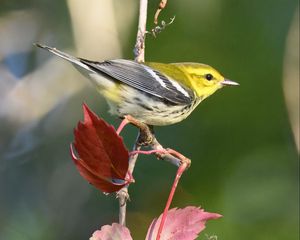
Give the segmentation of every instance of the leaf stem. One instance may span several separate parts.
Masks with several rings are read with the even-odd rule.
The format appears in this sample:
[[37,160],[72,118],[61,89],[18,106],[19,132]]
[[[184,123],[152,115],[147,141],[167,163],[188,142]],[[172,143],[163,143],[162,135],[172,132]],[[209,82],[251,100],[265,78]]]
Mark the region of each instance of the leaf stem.
[[188,164],[187,162],[183,162],[179,167],[177,171],[177,173],[174,181],[168,198],[163,214],[159,227],[157,235],[156,240],[160,240],[161,235],[166,219],[168,210],[169,210],[174,194],[177,187],[177,185],[181,177],[183,172],[185,171],[188,166]]

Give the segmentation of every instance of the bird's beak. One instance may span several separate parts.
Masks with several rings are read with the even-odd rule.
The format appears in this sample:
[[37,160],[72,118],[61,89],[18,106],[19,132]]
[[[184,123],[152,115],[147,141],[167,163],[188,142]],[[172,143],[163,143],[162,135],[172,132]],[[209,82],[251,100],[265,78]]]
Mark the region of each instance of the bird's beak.
[[221,83],[222,85],[231,86],[236,86],[241,85],[239,83],[232,81],[228,79],[224,79]]

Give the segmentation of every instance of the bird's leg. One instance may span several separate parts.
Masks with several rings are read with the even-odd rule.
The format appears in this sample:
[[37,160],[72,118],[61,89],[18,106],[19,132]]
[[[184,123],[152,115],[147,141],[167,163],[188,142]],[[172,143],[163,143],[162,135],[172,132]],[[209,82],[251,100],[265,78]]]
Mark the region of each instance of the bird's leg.
[[116,131],[117,134],[120,135],[120,133],[126,125],[130,123],[125,117],[120,124]]
[[128,123],[130,123],[135,126],[140,130],[140,133],[138,141],[138,145],[142,146],[146,146],[151,144],[154,138],[152,126],[148,126],[148,125],[136,119],[130,115],[125,115],[123,120],[118,128],[117,133],[119,134],[122,130]]

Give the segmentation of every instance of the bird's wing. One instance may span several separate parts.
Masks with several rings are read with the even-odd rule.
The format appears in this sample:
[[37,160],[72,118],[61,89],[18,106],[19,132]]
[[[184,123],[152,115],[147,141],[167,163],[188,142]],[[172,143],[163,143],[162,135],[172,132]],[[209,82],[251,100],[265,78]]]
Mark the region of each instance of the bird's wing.
[[192,90],[180,84],[176,81],[156,70],[145,65],[129,60],[120,59],[101,62],[92,61],[72,56],[55,48],[49,47],[45,45],[35,44],[36,46],[44,49],[72,63],[80,70],[80,68],[95,73],[104,74],[132,87],[157,97],[161,98],[170,102],[169,103],[186,105],[191,103],[195,96]]
[[120,59],[101,62],[97,62],[91,61],[84,59],[80,59],[82,63],[83,63],[90,67],[95,71],[98,71],[103,74],[103,73],[113,78],[134,88],[138,89],[142,91],[160,98],[165,99],[172,103],[177,104],[190,104],[194,98],[194,94],[191,90],[187,88],[175,81],[158,71],[145,65],[129,60]]

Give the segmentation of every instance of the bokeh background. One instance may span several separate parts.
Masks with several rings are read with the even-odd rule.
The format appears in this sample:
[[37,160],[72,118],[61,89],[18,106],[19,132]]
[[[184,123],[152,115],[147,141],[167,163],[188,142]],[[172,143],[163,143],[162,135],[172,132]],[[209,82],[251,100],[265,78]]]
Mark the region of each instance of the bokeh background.
[[[164,62],[190,61],[207,63],[217,68],[227,77],[240,83],[240,87],[223,89],[202,103],[189,119],[179,124],[156,129],[157,136],[163,145],[176,149],[192,159],[192,167],[183,175],[172,206],[200,205],[208,211],[222,213],[224,218],[209,223],[205,233],[218,239],[295,240],[299,238],[299,29],[299,4],[297,0],[197,0],[181,1],[171,0],[159,19],[167,21],[176,14],[176,21],[156,38],[148,36],[146,44],[146,60]],[[72,131],[82,116],[81,103],[86,102],[95,112],[116,126],[120,122],[106,113],[107,106],[103,98],[97,95],[91,84],[69,64],[33,46],[34,42],[44,43],[85,58],[98,60],[118,58],[133,58],[133,49],[137,30],[138,0],[67,0],[1,0],[0,9],[0,240],[43,239],[88,239],[91,234],[102,225],[118,221],[118,205],[114,195],[105,196],[82,179],[73,165],[69,152],[69,144],[73,139]],[[176,171],[175,167],[149,156],[141,156],[133,173],[137,182],[130,187],[131,201],[128,207],[128,225],[135,239],[143,239],[150,221],[162,212],[172,182]],[[131,147],[136,135],[136,128],[128,127],[123,133],[127,146]],[[159,1],[150,0],[147,29],[153,28],[153,17]],[[203,234],[199,239],[209,238]]]

